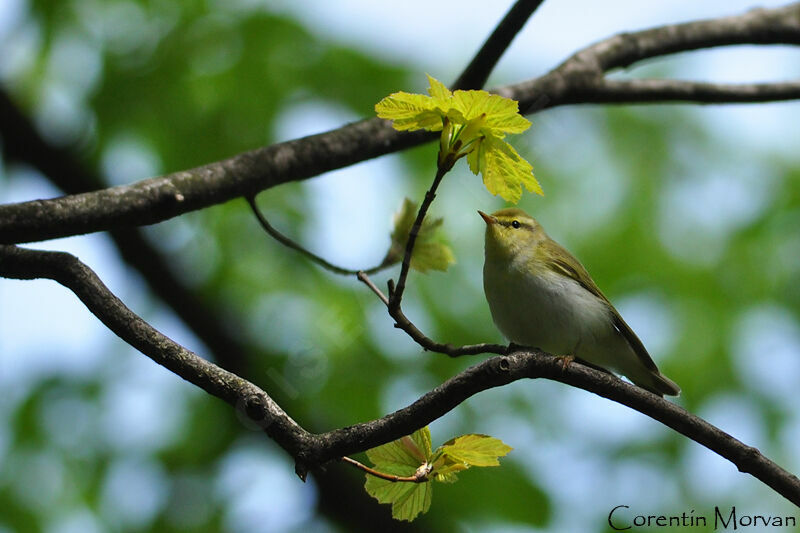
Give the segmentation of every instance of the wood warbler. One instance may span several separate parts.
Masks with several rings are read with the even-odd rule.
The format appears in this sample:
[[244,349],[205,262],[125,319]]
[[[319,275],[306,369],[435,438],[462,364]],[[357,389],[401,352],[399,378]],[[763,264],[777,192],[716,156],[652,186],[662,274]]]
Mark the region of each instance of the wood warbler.
[[549,237],[534,218],[517,208],[507,208],[490,215],[477,211],[486,223],[485,243],[484,288],[494,322],[502,333],[513,343],[537,348],[556,355],[571,356],[604,370],[610,369],[627,377],[635,384],[658,395],[678,395],[681,389],[672,381],[661,374],[642,343],[597,286],[581,263],[565,249]]

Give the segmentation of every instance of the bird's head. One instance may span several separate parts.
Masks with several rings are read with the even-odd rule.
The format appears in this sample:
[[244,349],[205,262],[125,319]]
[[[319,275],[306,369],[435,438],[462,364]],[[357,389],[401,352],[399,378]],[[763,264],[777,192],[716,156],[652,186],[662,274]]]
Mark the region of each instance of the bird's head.
[[537,221],[522,210],[517,208],[505,208],[490,215],[477,211],[486,223],[485,243],[487,256],[510,259],[520,255],[534,253],[540,243],[547,238],[545,233]]

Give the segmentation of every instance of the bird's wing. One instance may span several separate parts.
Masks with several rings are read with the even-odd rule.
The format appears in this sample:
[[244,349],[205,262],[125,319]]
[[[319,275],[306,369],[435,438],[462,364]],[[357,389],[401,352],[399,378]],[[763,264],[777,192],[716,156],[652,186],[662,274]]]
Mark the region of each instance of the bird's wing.
[[[598,297],[606,303],[611,311],[614,326],[621,335],[626,339],[645,367],[659,374],[657,367],[641,341],[623,319],[593,280],[584,266],[565,249],[553,241],[550,242],[558,248],[552,249],[552,267],[559,273],[567,276],[575,281],[588,291]],[[572,261],[566,259],[571,257]]]

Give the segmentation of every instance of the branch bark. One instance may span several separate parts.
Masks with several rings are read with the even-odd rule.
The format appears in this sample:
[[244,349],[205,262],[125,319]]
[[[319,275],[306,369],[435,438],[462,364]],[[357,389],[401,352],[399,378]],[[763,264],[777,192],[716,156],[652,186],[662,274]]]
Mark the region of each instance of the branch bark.
[[0,276],[16,279],[51,278],[73,291],[92,313],[121,338],[161,365],[213,395],[242,410],[295,459],[297,473],[302,479],[310,471],[329,461],[378,446],[406,435],[446,414],[468,398],[484,390],[505,385],[524,378],[546,378],[583,389],[632,408],[664,424],[732,462],[740,471],[751,474],[800,507],[800,480],[749,446],[677,405],[606,373],[575,363],[564,367],[559,359],[543,352],[519,350],[504,356],[495,356],[471,367],[451,378],[406,407],[379,419],[319,434],[307,432],[275,403],[266,392],[249,382],[205,360],[166,337],[141,319],[112,294],[91,269],[68,253],[30,250],[8,245],[0,245]]
[[[332,170],[429,141],[433,138],[429,133],[397,133],[385,120],[369,119],[330,131],[254,150],[203,166],[141,181],[137,183],[88,193],[0,206],[0,243],[21,243],[153,223],[242,196],[248,196],[283,183],[302,180]],[[495,90],[499,94],[519,101],[521,111],[531,114],[552,107],[573,104],[600,103],[611,104],[700,102],[705,103],[734,103],[791,100],[798,99],[800,81],[776,84],[718,84],[686,81],[636,80],[629,82],[611,82],[603,76],[611,70],[628,67],[640,61],[685,51],[740,44],[800,44],[800,2],[780,8],[753,10],[742,15],[664,26],[638,32],[617,35],[583,49],[543,76]]]

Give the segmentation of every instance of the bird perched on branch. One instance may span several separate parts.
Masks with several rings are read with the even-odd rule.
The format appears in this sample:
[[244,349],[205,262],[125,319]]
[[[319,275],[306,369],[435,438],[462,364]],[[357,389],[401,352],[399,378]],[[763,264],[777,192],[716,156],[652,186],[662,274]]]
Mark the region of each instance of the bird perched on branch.
[[625,376],[635,384],[658,395],[679,395],[680,388],[660,372],[640,340],[597,286],[581,263],[565,249],[549,237],[535,219],[520,209],[507,208],[490,215],[478,211],[486,223],[485,243],[484,288],[494,322],[502,333],[513,343],[537,348],[556,355],[573,357],[606,371],[612,370]]

